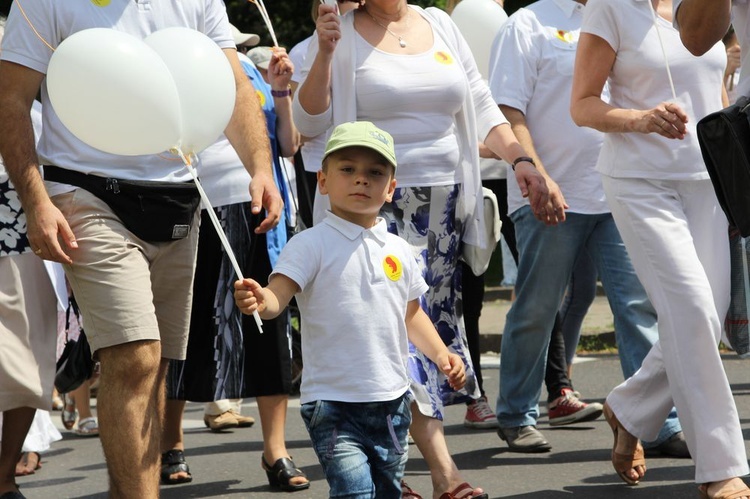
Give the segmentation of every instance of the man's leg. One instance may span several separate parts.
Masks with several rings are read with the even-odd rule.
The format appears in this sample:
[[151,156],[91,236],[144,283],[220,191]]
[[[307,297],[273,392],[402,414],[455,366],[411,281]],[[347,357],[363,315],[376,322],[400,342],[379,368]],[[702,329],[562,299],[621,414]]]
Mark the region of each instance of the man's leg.
[[2,427],[2,440],[0,444],[0,495],[5,493],[18,490],[15,481],[15,468],[22,450],[23,444],[26,436],[32,423],[36,409],[28,407],[22,407],[3,412]]
[[100,423],[100,435],[110,479],[110,494],[114,499],[131,497],[135,499],[159,497],[160,450],[161,430],[164,414],[166,371],[168,362],[161,358],[161,347],[159,341],[137,341],[101,349],[97,352],[101,365],[100,388],[97,407]]
[[[526,427],[535,426],[538,415],[538,402],[544,377],[550,333],[577,255],[583,240],[579,234],[586,226],[586,216],[571,214],[565,224],[549,228],[534,218],[528,205],[512,214],[518,238],[519,268],[516,286],[516,299],[507,315],[501,348],[500,387],[496,412],[500,427],[499,435],[510,443],[511,449],[521,452],[536,452],[550,449],[548,445],[537,431]],[[531,438],[523,438],[523,432],[533,431],[537,433]]]

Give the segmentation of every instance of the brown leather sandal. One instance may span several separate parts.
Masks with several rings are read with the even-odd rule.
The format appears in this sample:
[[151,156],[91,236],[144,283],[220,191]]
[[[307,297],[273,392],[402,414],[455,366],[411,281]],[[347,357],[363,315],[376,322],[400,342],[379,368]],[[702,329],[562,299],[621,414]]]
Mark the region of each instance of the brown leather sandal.
[[451,491],[443,493],[439,499],[488,499],[489,495],[485,493],[478,495],[474,495],[474,489],[471,485],[466,482],[463,482],[456,487]]
[[[310,487],[310,483],[304,472],[297,468],[291,457],[283,457],[277,460],[272,466],[265,460],[265,456],[262,454],[262,467],[266,474],[270,487],[276,487],[284,491],[290,492],[308,489]],[[299,483],[292,483],[292,479],[301,477],[306,481]]]
[[744,489],[724,492],[722,489],[717,493],[719,494],[712,497],[708,495],[708,484],[703,484],[699,486],[699,492],[701,499],[737,499],[750,496],[750,489],[746,485]]
[[605,402],[603,410],[604,416],[612,430],[614,436],[614,440],[611,458],[614,469],[623,481],[630,485],[637,485],[640,479],[633,480],[625,473],[639,466],[643,466],[645,471],[646,462],[644,456],[644,450],[639,441],[632,454],[624,454],[616,452],[619,430],[625,431],[609,405]]

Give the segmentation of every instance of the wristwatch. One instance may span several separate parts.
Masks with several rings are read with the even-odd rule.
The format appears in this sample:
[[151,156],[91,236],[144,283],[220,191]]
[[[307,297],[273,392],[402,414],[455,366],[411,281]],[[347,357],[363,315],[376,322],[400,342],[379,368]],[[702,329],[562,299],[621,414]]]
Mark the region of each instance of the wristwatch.
[[531,164],[535,167],[536,167],[536,165],[533,159],[533,158],[525,156],[520,156],[513,161],[511,167],[512,165],[512,170],[515,171],[515,168],[518,163],[523,162],[527,162]]

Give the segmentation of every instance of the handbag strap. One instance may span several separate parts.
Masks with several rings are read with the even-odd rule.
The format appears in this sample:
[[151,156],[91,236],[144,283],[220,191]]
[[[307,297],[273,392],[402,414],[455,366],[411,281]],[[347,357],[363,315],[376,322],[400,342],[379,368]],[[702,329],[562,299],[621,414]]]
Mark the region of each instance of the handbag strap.
[[664,60],[669,83],[672,94],[673,99],[677,101],[676,93],[672,77],[667,54],[663,39],[662,40],[661,32],[658,25],[658,16],[653,6],[652,0],[647,0],[646,3],[648,3],[650,10],[651,10],[653,22],[661,48]]
[[77,320],[79,326],[79,330],[82,330],[81,321],[81,317],[80,310],[76,301],[73,295],[69,295],[69,301],[68,306],[66,312],[65,327],[66,343],[69,339],[71,309]]

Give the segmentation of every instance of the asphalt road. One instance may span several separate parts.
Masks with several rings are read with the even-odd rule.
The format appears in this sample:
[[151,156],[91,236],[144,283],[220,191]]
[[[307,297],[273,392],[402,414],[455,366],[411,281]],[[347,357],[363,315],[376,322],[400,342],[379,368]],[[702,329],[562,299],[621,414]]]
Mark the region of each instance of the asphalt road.
[[[511,454],[493,431],[468,430],[462,426],[464,407],[449,407],[445,428],[449,446],[459,467],[468,481],[487,490],[491,497],[560,499],[574,497],[587,499],[622,498],[668,499],[698,497],[693,481],[694,469],[691,461],[660,458],[649,458],[647,475],[640,485],[629,488],[618,479],[609,462],[612,442],[611,433],[603,419],[577,426],[552,428],[548,427],[543,407],[539,427],[554,447],[550,453],[534,455]],[[193,483],[162,488],[162,496],[168,498],[210,497],[243,498],[278,498],[286,495],[270,490],[260,464],[262,446],[260,427],[256,426],[219,434],[210,433],[202,425],[202,406],[189,403],[185,418],[187,456],[194,478]],[[64,439],[54,444],[52,450],[43,457],[43,467],[35,474],[18,480],[27,498],[75,498],[106,497],[107,476],[99,439],[83,439],[64,432]],[[288,422],[288,446],[298,466],[306,472],[312,481],[311,489],[293,494],[294,499],[327,497],[328,489],[298,412],[298,400],[291,400]],[[574,367],[575,386],[587,400],[601,402],[611,388],[621,380],[618,359],[612,355],[583,357]],[[750,363],[731,354],[724,356],[725,364],[740,412],[746,446],[750,435]],[[412,487],[427,499],[432,493],[428,470],[418,450],[412,445],[405,478]],[[487,392],[492,400],[498,394],[498,357],[486,355],[483,361]],[[257,407],[248,399],[243,412],[257,417]],[[59,413],[53,413],[53,419],[59,427]]]

